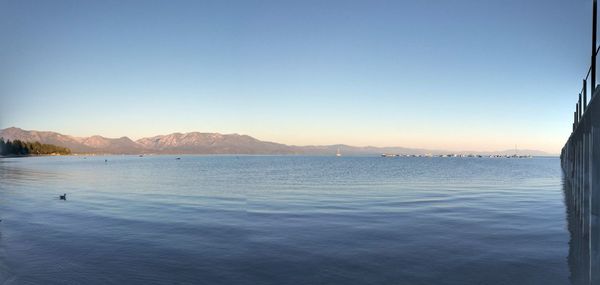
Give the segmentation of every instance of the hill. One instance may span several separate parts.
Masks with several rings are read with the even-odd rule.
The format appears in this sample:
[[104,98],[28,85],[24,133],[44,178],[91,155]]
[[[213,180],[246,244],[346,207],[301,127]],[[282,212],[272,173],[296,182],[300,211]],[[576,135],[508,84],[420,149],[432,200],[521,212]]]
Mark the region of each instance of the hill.
[[[318,155],[334,155],[338,150],[345,155],[377,155],[383,153],[406,154],[412,155],[425,154],[447,154],[453,152],[441,150],[433,150],[398,147],[375,147],[371,146],[359,147],[341,144],[333,145],[297,146],[259,140],[247,135],[193,132],[185,133],[175,133],[144,138],[134,141],[127,137],[115,138],[108,138],[97,135],[89,137],[76,137],[49,131],[41,131],[25,130],[14,127],[0,130],[0,137],[6,140],[19,140],[29,142],[37,141],[44,144],[50,144],[68,148],[74,153],[119,154],[155,153],[160,154],[295,154]],[[458,154],[465,153],[512,155],[515,150],[507,150],[494,152],[457,152]],[[541,151],[531,150],[518,150],[520,155],[533,155],[542,156],[550,154]]]

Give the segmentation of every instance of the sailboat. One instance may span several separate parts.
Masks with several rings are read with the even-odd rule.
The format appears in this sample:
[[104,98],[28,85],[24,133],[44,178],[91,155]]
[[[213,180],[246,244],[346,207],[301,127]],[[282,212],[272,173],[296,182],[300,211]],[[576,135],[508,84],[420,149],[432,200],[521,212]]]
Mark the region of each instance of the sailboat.
[[340,157],[341,155],[339,148],[338,148],[336,153],[336,157]]

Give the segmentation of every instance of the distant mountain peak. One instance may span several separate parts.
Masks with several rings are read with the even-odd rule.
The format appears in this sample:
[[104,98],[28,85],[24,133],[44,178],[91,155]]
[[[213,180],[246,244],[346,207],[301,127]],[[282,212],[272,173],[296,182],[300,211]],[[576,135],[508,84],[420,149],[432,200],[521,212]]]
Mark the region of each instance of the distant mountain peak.
[[[297,146],[259,140],[251,136],[235,133],[227,134],[200,132],[174,133],[143,138],[134,141],[126,136],[118,138],[108,138],[98,135],[87,137],[75,137],[54,132],[42,131],[24,130],[17,127],[11,127],[0,130],[0,137],[11,140],[33,141],[67,147],[74,153],[135,154],[139,153],[190,154],[300,154],[323,155],[335,155],[338,149],[345,155],[378,155],[382,153],[411,154],[447,154],[452,152],[436,150],[415,149],[399,147],[356,147],[343,144],[327,145]],[[532,150],[518,150],[520,155],[549,155],[543,152]],[[514,154],[514,150],[493,152],[470,152],[482,154]]]

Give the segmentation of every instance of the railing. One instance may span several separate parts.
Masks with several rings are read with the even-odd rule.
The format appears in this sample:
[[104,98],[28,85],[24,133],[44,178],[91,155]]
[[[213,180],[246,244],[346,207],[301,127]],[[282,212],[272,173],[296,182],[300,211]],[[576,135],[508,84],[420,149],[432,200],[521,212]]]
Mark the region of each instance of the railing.
[[596,87],[596,60],[600,47],[597,47],[597,42],[596,38],[597,34],[597,0],[593,0],[592,31],[592,50],[591,63],[586,75],[583,81],[583,86],[579,94],[579,97],[574,114],[574,118],[572,131],[575,131],[582,117],[586,110],[588,105],[587,93],[588,80],[591,74],[590,91],[590,101],[594,95]]

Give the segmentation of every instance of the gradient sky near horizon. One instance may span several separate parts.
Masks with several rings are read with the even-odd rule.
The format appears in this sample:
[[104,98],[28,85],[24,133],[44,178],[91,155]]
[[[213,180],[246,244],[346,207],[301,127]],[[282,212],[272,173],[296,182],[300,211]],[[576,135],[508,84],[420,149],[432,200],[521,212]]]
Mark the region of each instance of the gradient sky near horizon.
[[399,146],[456,150],[499,150],[517,147],[558,153],[570,132],[574,107],[589,61],[591,46],[591,0],[513,0],[483,1],[479,0],[317,1],[57,1],[0,0],[0,128],[14,126],[26,129],[55,131],[76,136],[101,135],[111,137],[129,136],[134,139],[151,135],[193,131],[249,134],[260,139],[298,145],[343,143],[354,145]]

